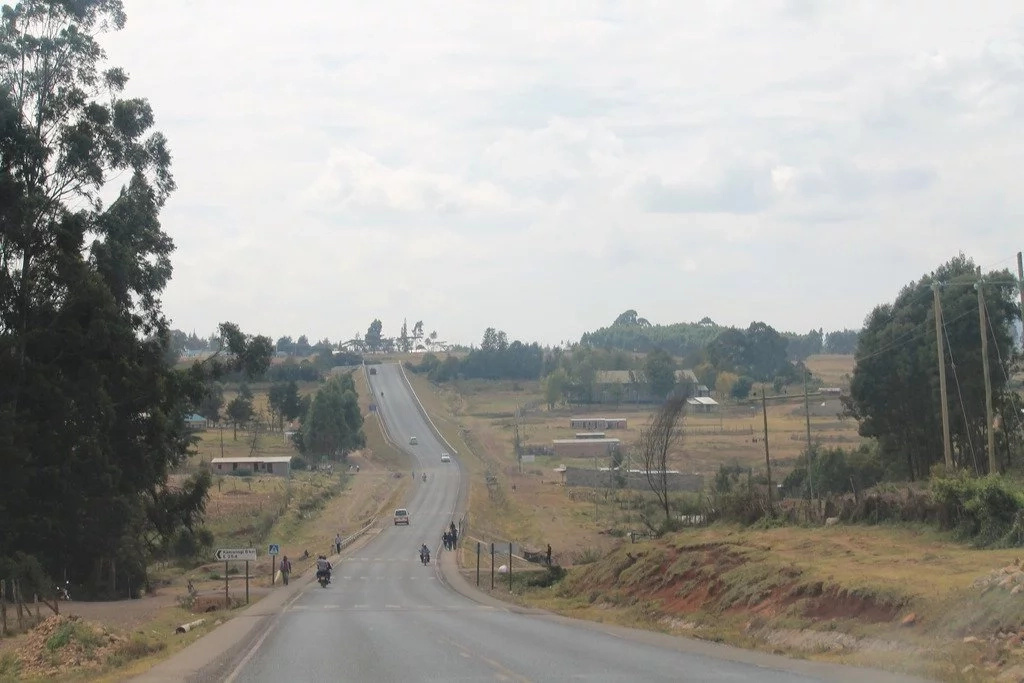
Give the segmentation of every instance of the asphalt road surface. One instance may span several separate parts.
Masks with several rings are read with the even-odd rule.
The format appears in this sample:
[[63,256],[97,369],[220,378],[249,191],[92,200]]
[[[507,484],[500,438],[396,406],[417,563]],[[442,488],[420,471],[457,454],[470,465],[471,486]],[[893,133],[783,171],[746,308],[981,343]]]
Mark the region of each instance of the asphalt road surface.
[[[341,681],[410,683],[416,681],[753,681],[764,683],[818,680],[884,680],[888,676],[820,666],[807,676],[809,662],[793,662],[792,668],[781,659],[765,655],[766,667],[645,643],[643,637],[625,638],[576,625],[569,620],[541,618],[475,602],[448,588],[435,571],[434,561],[441,534],[451,521],[459,486],[458,463],[442,463],[439,456],[444,449],[421,414],[398,365],[381,365],[369,379],[388,431],[415,458],[415,482],[407,504],[411,517],[410,527],[388,525],[378,536],[336,566],[334,582],[325,589],[311,582],[275,621],[266,634],[228,678],[239,681]],[[425,542],[432,548],[431,566],[421,565],[417,550]],[[407,445],[413,435],[419,445]]]

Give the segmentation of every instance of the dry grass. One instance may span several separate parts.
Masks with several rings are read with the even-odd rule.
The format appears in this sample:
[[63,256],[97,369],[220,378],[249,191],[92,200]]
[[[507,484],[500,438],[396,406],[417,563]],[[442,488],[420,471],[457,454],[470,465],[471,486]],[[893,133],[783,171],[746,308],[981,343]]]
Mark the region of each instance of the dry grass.
[[819,354],[808,357],[804,362],[813,375],[821,380],[824,386],[833,387],[848,387],[855,364],[854,355],[826,354]]

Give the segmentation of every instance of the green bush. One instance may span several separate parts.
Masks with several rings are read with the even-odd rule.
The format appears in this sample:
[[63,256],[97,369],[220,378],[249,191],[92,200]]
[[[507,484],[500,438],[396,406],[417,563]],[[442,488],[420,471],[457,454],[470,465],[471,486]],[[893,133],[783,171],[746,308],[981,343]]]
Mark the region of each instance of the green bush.
[[301,471],[309,469],[309,464],[305,458],[301,456],[292,456],[290,463],[291,469],[295,471]]
[[932,491],[941,509],[941,526],[952,530],[959,539],[972,541],[978,546],[1018,546],[1024,544],[1024,493],[1014,482],[999,475],[991,475],[976,480],[962,475],[933,480]]

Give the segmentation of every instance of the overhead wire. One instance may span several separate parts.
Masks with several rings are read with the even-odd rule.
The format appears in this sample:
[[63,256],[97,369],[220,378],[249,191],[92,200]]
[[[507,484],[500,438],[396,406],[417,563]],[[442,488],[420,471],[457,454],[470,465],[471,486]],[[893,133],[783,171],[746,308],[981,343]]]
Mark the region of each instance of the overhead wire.
[[[980,474],[980,470],[979,465],[971,436],[970,427],[968,419],[964,400],[963,399],[961,386],[958,377],[955,360],[945,321],[943,321],[942,328],[946,343],[946,347],[948,351],[955,384],[957,389],[964,425],[964,431],[971,454],[975,469],[976,474]],[[963,315],[949,322],[954,322],[963,317]]]
[[[987,300],[983,300],[985,309],[986,319],[996,353],[999,366],[1004,376],[1004,380],[1008,386],[1010,382],[1010,378],[1007,372],[1006,367],[1002,360],[997,338],[992,323]],[[1014,421],[1018,429],[1024,434],[1024,421],[1019,413],[1015,408],[1010,411],[1014,416]]]

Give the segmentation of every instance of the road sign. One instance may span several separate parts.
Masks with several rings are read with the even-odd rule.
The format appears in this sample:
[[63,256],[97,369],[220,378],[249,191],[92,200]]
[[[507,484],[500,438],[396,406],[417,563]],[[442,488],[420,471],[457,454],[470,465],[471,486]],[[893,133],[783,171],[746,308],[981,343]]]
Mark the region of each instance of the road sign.
[[277,556],[280,552],[280,548],[279,544],[269,544],[268,549],[268,554],[272,556]]
[[216,551],[216,560],[221,561],[238,560],[255,561],[257,553],[256,548],[223,548]]

